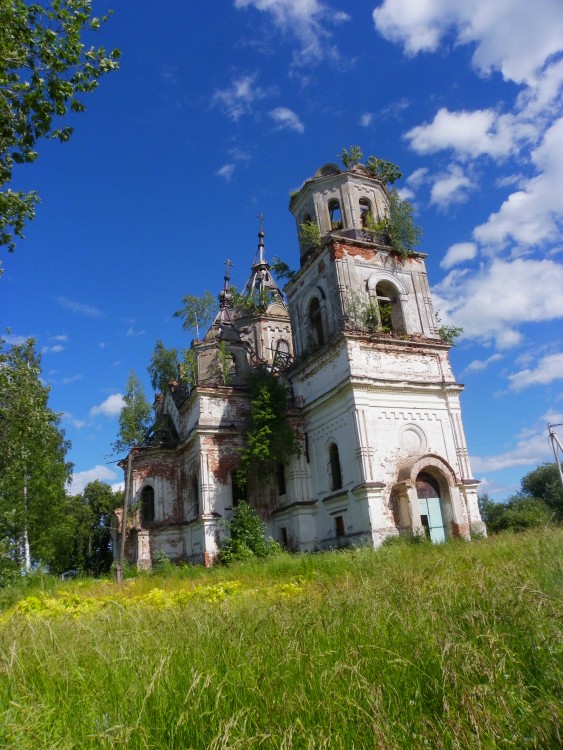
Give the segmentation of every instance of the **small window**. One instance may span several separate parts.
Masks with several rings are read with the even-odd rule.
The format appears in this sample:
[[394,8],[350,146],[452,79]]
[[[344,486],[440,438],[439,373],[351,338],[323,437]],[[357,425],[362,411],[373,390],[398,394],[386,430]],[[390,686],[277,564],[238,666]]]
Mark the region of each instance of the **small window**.
[[345,535],[345,531],[344,520],[343,516],[335,516],[334,520],[335,524],[335,537],[341,537]]
[[342,229],[343,225],[342,214],[339,201],[336,199],[331,199],[328,204],[331,231]]
[[373,215],[370,201],[365,198],[360,198],[359,202],[360,210],[360,218],[361,226],[365,227],[368,220],[367,217]]
[[199,488],[199,482],[197,474],[193,474],[191,484],[192,498],[194,511],[194,515],[197,517],[200,513]]
[[318,298],[314,297],[311,301],[309,307],[309,317],[314,340],[316,345],[321,348],[324,344],[325,340],[320,304]]
[[286,485],[285,466],[282,462],[277,465],[277,474],[278,494],[281,496],[286,494]]
[[153,522],[155,519],[155,513],[154,490],[152,486],[148,485],[143,488],[141,495],[141,516],[143,522]]
[[280,530],[281,543],[283,547],[287,548],[288,546],[288,537],[287,528],[285,527],[281,527]]
[[331,490],[336,490],[341,489],[343,485],[341,467],[338,446],[334,443],[332,443],[329,450],[329,463],[331,486]]
[[237,507],[240,502],[245,499],[245,493],[244,488],[237,475],[236,471],[234,471],[231,476],[232,508]]

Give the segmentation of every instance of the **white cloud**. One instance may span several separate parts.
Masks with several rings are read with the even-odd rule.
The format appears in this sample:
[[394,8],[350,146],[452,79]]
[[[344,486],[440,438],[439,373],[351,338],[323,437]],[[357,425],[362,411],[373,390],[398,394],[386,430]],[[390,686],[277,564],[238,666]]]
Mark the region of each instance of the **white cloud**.
[[561,199],[561,187],[563,183],[563,117],[553,123],[547,131],[542,142],[532,153],[531,157],[536,167],[543,172],[528,181],[524,188],[511,194],[496,213],[492,214],[485,223],[475,229],[474,236],[479,242],[492,248],[503,247],[511,239],[521,245],[532,246],[559,238],[560,232],[559,225],[563,219],[563,203]]
[[63,414],[63,421],[70,424],[76,429],[82,429],[88,423],[84,420],[76,419],[72,413],[67,412]]
[[125,403],[122,394],[118,393],[109,396],[100,404],[95,406],[90,409],[90,415],[93,416],[102,415],[110,417],[118,416]]
[[474,472],[492,472],[518,466],[528,466],[533,467],[543,462],[552,460],[552,454],[547,439],[547,423],[559,422],[563,419],[563,415],[549,412],[540,418],[533,428],[524,430],[521,434],[517,436],[516,445],[511,449],[499,454],[491,456],[471,456],[471,462]]
[[432,122],[417,126],[408,131],[404,136],[409,142],[411,148],[421,154],[430,154],[446,149],[453,149],[460,158],[474,158],[480,155],[488,155],[494,158],[506,157],[516,150],[517,143],[527,138],[533,138],[536,132],[536,128],[521,121],[512,114],[500,115],[493,109],[452,112],[443,107],[436,114]]
[[331,34],[327,26],[331,24],[338,24],[349,20],[349,15],[341,11],[334,11],[319,0],[235,0],[235,7],[242,10],[252,6],[259,11],[268,13],[272,22],[277,29],[285,34],[294,36],[300,46],[299,50],[294,56],[293,61],[295,65],[309,65],[313,62],[328,58],[338,59],[338,53],[336,49],[330,42]]
[[77,313],[91,317],[102,317],[104,314],[99,308],[69,299],[63,296],[55,297],[57,303],[63,307]]
[[490,263],[484,264],[473,274],[467,269],[454,269],[433,289],[434,303],[446,322],[452,322],[464,328],[463,337],[486,342],[494,339],[500,348],[510,348],[522,340],[518,327],[524,323],[555,320],[563,316],[563,266],[548,259],[539,260],[520,258],[512,261],[495,259]]
[[273,119],[280,129],[288,129],[293,130],[299,133],[304,133],[304,127],[300,119],[296,113],[285,107],[277,107],[269,112],[269,116]]
[[460,166],[455,164],[451,164],[446,172],[440,173],[433,178],[433,182],[431,190],[431,203],[444,210],[451,205],[465,202],[468,198],[468,193],[476,189],[476,184],[465,174]]
[[440,264],[442,268],[447,270],[456,265],[472,259],[477,255],[477,246],[473,243],[465,242],[463,243],[457,243],[450,246]]
[[477,0],[429,0],[414,2],[410,0],[386,0],[372,12],[377,31],[390,41],[402,43],[407,54],[436,51],[443,39],[453,31],[456,44],[474,44],[473,66],[483,75],[499,70],[505,79],[520,83],[533,83],[547,60],[563,47],[563,4],[558,0]]
[[374,114],[372,113],[365,113],[360,116],[359,124],[363,127],[370,127],[374,121]]
[[525,388],[535,385],[546,385],[556,380],[563,379],[563,353],[558,353],[544,356],[535,368],[531,368],[522,370],[509,376],[510,386],[511,390],[519,391]]
[[108,482],[117,478],[117,473],[106,466],[102,465],[97,465],[94,467],[84,471],[74,473],[69,488],[69,494],[78,494],[82,492],[87,484],[96,480]]
[[228,116],[235,121],[238,121],[243,115],[251,113],[255,102],[264,98],[268,95],[264,89],[256,85],[257,72],[252,74],[244,75],[234,78],[229,87],[215,91],[212,100],[212,104],[221,106]]
[[147,332],[143,329],[140,329],[136,330],[132,327],[129,327],[126,333],[127,338],[128,337],[135,337],[144,335]]
[[66,334],[59,334],[61,335],[56,335],[49,338],[50,342],[51,341],[68,342],[68,335]]
[[50,346],[46,346],[42,347],[41,352],[42,354],[53,353],[59,353],[65,349],[66,348],[59,344],[55,344],[57,345]]
[[24,344],[31,338],[35,339],[37,337],[29,336],[7,333],[0,335],[1,339],[11,346],[20,346]]
[[217,176],[224,178],[226,182],[230,182],[232,178],[235,168],[235,164],[230,163],[224,165],[216,171]]
[[78,374],[76,374],[76,375],[64,377],[60,382],[64,385],[70,384],[77,381],[82,379],[84,375]]
[[503,359],[503,354],[497,353],[483,360],[474,360],[464,369],[464,374],[468,374],[476,372],[480,372],[488,368],[489,365],[495,362],[499,361]]

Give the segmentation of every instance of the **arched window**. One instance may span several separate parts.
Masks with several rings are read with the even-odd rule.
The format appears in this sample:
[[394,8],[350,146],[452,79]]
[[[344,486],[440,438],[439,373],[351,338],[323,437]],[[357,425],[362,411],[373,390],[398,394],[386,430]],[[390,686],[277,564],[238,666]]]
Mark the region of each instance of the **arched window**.
[[143,522],[153,522],[155,519],[155,510],[154,491],[153,486],[147,485],[142,489],[141,496],[141,517]]
[[199,490],[199,482],[197,474],[193,474],[191,481],[191,491],[194,510],[194,515],[197,517],[200,513]]
[[321,310],[318,298],[314,297],[311,301],[309,307],[309,318],[315,344],[319,347],[324,346],[325,340]]
[[335,443],[331,443],[329,450],[329,470],[330,474],[331,490],[336,490],[341,489],[343,484],[341,467],[338,447]]
[[342,229],[343,225],[342,214],[339,201],[336,199],[331,199],[328,204],[329,215],[330,219],[330,225],[331,231]]
[[397,291],[393,284],[388,281],[381,281],[376,285],[375,292],[375,298],[377,305],[377,309],[379,320],[379,327],[382,332],[396,332],[401,333],[405,330],[402,313]]
[[361,226],[364,227],[366,226],[367,218],[369,216],[373,217],[373,214],[370,201],[366,198],[360,198],[359,202],[360,210],[360,218]]

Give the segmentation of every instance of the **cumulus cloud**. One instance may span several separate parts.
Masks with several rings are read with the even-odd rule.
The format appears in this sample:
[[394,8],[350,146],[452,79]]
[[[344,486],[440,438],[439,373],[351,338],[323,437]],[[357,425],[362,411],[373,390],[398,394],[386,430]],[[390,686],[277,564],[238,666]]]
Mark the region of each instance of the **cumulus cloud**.
[[236,122],[244,115],[251,113],[255,103],[268,95],[267,91],[256,84],[257,72],[239,76],[233,79],[230,85],[227,88],[216,90],[212,98],[212,103],[221,107],[230,118]]
[[440,266],[444,269],[448,270],[454,266],[473,259],[477,254],[477,247],[474,243],[468,242],[456,243],[449,247],[444,257],[440,263]]
[[217,176],[224,178],[226,182],[230,182],[232,178],[235,168],[235,164],[229,163],[224,165],[216,171]]
[[493,248],[503,247],[510,239],[521,245],[532,246],[559,238],[560,234],[559,225],[563,219],[563,203],[561,199],[561,185],[563,185],[563,118],[559,118],[548,128],[542,142],[531,154],[532,161],[541,173],[530,179],[523,188],[511,194],[496,213],[490,215],[487,222],[475,228],[474,236],[481,243]]
[[436,114],[432,122],[417,126],[408,131],[404,136],[413,150],[421,154],[429,154],[448,149],[454,150],[460,158],[474,158],[481,155],[486,155],[496,158],[505,157],[516,151],[518,143],[534,137],[536,128],[511,114],[500,115],[493,109],[451,112],[446,108],[441,108]]
[[458,0],[427,0],[423,2],[408,0],[385,0],[372,12],[376,29],[388,40],[403,44],[406,53],[411,56],[421,52],[435,52],[444,38],[453,33],[457,45],[474,44],[473,66],[481,74],[486,75],[495,70],[500,71],[505,79],[520,83],[534,83],[546,61],[563,47],[563,4],[558,0],[499,0],[467,0],[461,4]]
[[82,429],[88,423],[84,420],[77,419],[73,414],[69,412],[65,412],[62,417],[64,423],[68,423],[76,429]]
[[510,261],[495,259],[489,264],[483,264],[473,275],[466,269],[452,269],[440,284],[433,288],[435,307],[439,309],[445,322],[452,322],[464,328],[463,337],[483,342],[495,340],[498,347],[504,349],[514,347],[522,338],[518,327],[524,323],[554,320],[563,316],[563,296],[560,291],[563,286],[563,266],[548,259],[539,260],[521,258]]
[[122,394],[119,393],[108,396],[101,404],[95,406],[90,409],[90,416],[96,416],[101,415],[109,417],[113,417],[118,416],[125,403]]
[[366,128],[371,126],[374,120],[374,114],[372,113],[363,113],[360,118],[359,123],[362,127],[366,127]]
[[102,317],[104,313],[99,308],[69,299],[63,296],[55,297],[56,302],[63,307],[77,313],[90,317]]
[[299,50],[294,54],[293,63],[298,66],[307,65],[328,58],[338,59],[338,53],[335,47],[331,43],[331,33],[328,27],[349,20],[349,15],[344,12],[331,9],[319,0],[235,0],[235,7],[242,10],[251,7],[268,14],[270,20],[277,29],[284,34],[295,38],[299,45]]
[[74,473],[68,490],[70,494],[78,494],[82,492],[87,484],[96,480],[109,482],[116,479],[118,475],[116,472],[103,465],[97,465],[92,468],[84,471]]
[[297,114],[290,109],[285,107],[277,107],[269,112],[269,115],[278,126],[279,129],[288,129],[293,130],[299,133],[304,133],[304,126]]
[[462,168],[456,164],[451,164],[446,171],[434,176],[431,191],[430,202],[442,209],[445,209],[451,205],[465,202],[468,198],[468,194],[477,188],[476,184],[464,173]]
[[535,368],[528,368],[520,371],[509,376],[510,386],[510,390],[519,391],[525,388],[536,385],[546,385],[554,381],[563,379],[563,353],[555,353],[543,357],[539,362]]
[[497,353],[483,360],[474,360],[464,369],[464,374],[469,374],[482,371],[488,368],[492,364],[503,359],[503,354]]
[[559,422],[563,420],[563,415],[550,412],[541,417],[533,428],[522,431],[517,437],[516,445],[511,449],[496,455],[488,456],[471,456],[472,469],[477,473],[484,472],[490,472],[518,466],[528,466],[532,468],[543,462],[552,460],[552,454],[547,439],[547,432],[546,428],[548,423]]
[[41,352],[42,354],[53,353],[59,353],[64,350],[65,347],[60,344],[54,344],[56,345],[42,347]]

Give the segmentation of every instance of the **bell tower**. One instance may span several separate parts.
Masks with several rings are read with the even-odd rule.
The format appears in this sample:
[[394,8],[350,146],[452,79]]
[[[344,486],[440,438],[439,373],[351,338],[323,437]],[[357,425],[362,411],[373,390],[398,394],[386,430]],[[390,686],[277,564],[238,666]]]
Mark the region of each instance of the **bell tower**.
[[483,528],[477,505],[476,482],[472,477],[462,424],[459,397],[463,387],[455,381],[448,357],[449,344],[439,335],[426,273],[425,254],[412,250],[397,251],[386,233],[390,216],[390,195],[386,185],[360,163],[345,171],[333,164],[325,164],[291,197],[290,208],[297,222],[301,268],[286,287],[297,364],[289,373],[295,401],[301,408],[306,426],[310,477],[307,485],[314,496],[319,547],[366,542],[377,544],[390,535],[401,533],[431,533],[436,540],[452,535],[470,536],[471,527]]

